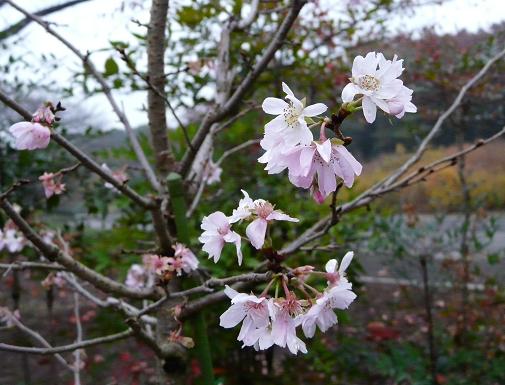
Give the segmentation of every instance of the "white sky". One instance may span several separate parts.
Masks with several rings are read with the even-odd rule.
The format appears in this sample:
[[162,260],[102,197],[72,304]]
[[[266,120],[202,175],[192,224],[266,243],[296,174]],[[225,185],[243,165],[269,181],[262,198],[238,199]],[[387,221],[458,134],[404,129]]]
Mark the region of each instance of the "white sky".
[[[65,37],[76,45],[83,51],[109,47],[108,40],[132,40],[130,32],[143,32],[130,20],[134,18],[147,23],[148,13],[138,8],[126,6],[124,12],[119,9],[124,0],[93,0],[49,16],[47,20],[57,23],[57,28]],[[414,31],[426,26],[435,26],[439,33],[449,33],[464,29],[472,32],[486,28],[490,25],[505,20],[505,0],[450,0],[441,5],[429,5],[418,8],[413,15],[398,16],[392,23],[393,30]],[[36,59],[43,52],[53,52],[61,65],[58,71],[58,79],[65,81],[63,74],[71,72],[64,68],[77,68],[79,61],[55,39],[45,33],[40,27],[33,23],[21,33],[25,38],[14,48],[16,53],[25,54],[29,58]],[[140,111],[145,99],[145,94],[140,92],[133,95],[116,95],[120,102],[124,103],[128,116],[134,126],[146,123],[146,114]],[[80,103],[87,109],[103,110],[109,120],[104,122],[104,128],[120,127],[108,112],[102,96],[84,99],[80,96],[75,96],[72,103]],[[6,4],[0,10],[0,30],[19,20],[22,16]],[[17,0],[19,5],[31,11],[35,11],[57,3],[57,0]],[[103,68],[103,60],[110,54],[106,53],[99,53],[92,56],[98,68]],[[188,2],[183,0],[171,0],[171,6],[175,7],[182,2]],[[325,0],[330,7],[341,0]],[[1,55],[0,62],[6,61],[6,57]],[[125,3],[134,3],[132,0]]]

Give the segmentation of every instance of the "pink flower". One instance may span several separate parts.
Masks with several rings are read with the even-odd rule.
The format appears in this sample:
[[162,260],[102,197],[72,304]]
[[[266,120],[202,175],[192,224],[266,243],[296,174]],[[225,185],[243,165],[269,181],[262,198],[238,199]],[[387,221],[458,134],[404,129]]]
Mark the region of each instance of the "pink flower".
[[348,188],[353,186],[355,175],[359,176],[362,170],[362,166],[352,155],[345,146],[338,144],[333,144],[329,138],[321,144],[314,142],[309,146],[300,147],[298,150],[298,156],[296,160],[288,165],[289,171],[289,179],[295,186],[305,188],[313,187],[313,196],[319,203],[331,193],[336,190],[337,185],[336,181],[336,177],[340,177]]
[[352,284],[348,282],[345,276],[345,271],[348,267],[353,257],[353,252],[348,252],[343,258],[339,269],[337,270],[338,263],[335,259],[330,260],[326,265],[327,276],[328,280],[328,287],[323,294],[309,310],[305,315],[301,316],[301,320],[302,328],[306,337],[311,338],[315,335],[316,324],[322,332],[327,331],[331,326],[335,325],[338,321],[333,309],[347,309],[357,296],[352,290]]
[[256,329],[265,329],[270,323],[269,317],[268,300],[263,297],[259,298],[253,295],[239,293],[230,287],[226,286],[224,293],[231,299],[232,306],[220,316],[220,326],[224,328],[232,328],[242,322],[242,327],[236,340],[243,341],[245,346],[253,346],[261,336],[255,334]]
[[391,114],[398,118],[402,118],[406,112],[413,113],[417,113],[417,107],[411,102],[412,98],[413,90],[410,89],[404,86],[402,86],[399,92],[392,98],[386,101],[388,105]]
[[32,122],[44,124],[50,126],[54,123],[55,119],[55,116],[51,109],[51,105],[45,105],[47,106],[42,106],[38,108],[36,112],[34,113],[32,118]]
[[60,174],[56,174],[44,172],[45,173],[38,178],[42,183],[43,187],[46,198],[49,198],[54,195],[58,195],[62,194],[65,190],[65,184],[61,183],[62,175]]
[[241,241],[240,235],[231,230],[231,224],[228,218],[221,211],[217,211],[202,219],[201,229],[205,230],[199,238],[199,241],[204,244],[202,249],[209,254],[209,258],[213,258],[215,263],[219,261],[223,247],[225,242],[230,243],[235,243],[238,261],[239,266],[242,262]]
[[144,287],[146,282],[146,272],[145,268],[141,265],[137,264],[134,264],[129,268],[125,282],[125,285],[132,288],[137,289]]
[[178,276],[182,275],[183,270],[187,274],[197,269],[199,264],[198,260],[192,251],[180,243],[176,243],[174,247],[175,250],[173,258],[169,257],[169,261],[173,270],[176,271]]
[[327,273],[328,285],[334,285],[340,282],[347,282],[346,276],[345,272],[353,259],[354,253],[353,251],[349,251],[343,257],[339,268],[338,263],[336,259],[332,259],[327,262],[325,266],[325,269]]
[[170,271],[170,261],[169,257],[162,256],[151,254],[147,254],[143,256],[143,262],[146,269],[159,275],[163,275],[166,271]]
[[20,122],[13,125],[9,128],[9,132],[15,137],[15,148],[18,150],[28,150],[43,149],[47,147],[49,143],[51,133],[49,128],[38,123],[26,122]]
[[272,328],[272,338],[274,343],[279,346],[283,347],[287,346],[291,353],[296,354],[299,350],[303,353],[307,353],[306,344],[296,336],[296,328],[299,324],[299,317],[302,312],[301,304],[292,296],[288,296],[288,298],[275,302],[271,308]]
[[253,201],[245,190],[241,190],[244,195],[244,198],[240,200],[238,208],[234,210],[230,219],[231,224],[241,220],[254,218],[252,222],[246,227],[246,234],[251,243],[256,249],[260,249],[264,243],[268,222],[275,220],[282,221],[299,222],[298,219],[290,217],[279,210],[275,210],[273,205],[270,202],[260,199]]

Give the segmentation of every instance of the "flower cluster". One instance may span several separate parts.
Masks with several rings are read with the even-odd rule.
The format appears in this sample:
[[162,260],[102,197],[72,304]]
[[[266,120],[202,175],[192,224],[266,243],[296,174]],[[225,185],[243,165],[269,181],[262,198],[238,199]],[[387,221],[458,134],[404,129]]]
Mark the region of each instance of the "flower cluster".
[[48,104],[39,108],[33,116],[31,122],[17,122],[8,129],[15,139],[14,147],[18,150],[28,150],[43,149],[47,147],[49,143],[51,134],[50,127],[55,123],[56,118],[54,114],[52,105],[48,103]]
[[299,220],[291,217],[279,210],[276,210],[270,202],[262,199],[252,200],[247,192],[242,190],[244,197],[239,202],[239,206],[235,209],[230,217],[219,211],[213,213],[203,218],[201,228],[204,231],[200,237],[200,242],[204,244],[202,249],[209,254],[209,258],[213,258],[216,264],[219,260],[225,243],[235,243],[239,266],[242,262],[241,239],[239,234],[231,230],[231,226],[237,222],[246,221],[250,222],[246,228],[246,235],[251,244],[257,249],[261,249],[265,242],[268,223],[275,220],[282,221],[298,222]]
[[[288,278],[284,275],[273,278],[278,282],[280,279],[284,289],[284,297],[269,297],[267,293],[273,281],[269,284],[261,295],[240,293],[227,286],[225,290],[226,295],[231,299],[231,307],[220,316],[220,327],[229,328],[242,324],[237,340],[242,342],[244,346],[252,346],[256,349],[263,350],[275,345],[288,348],[291,353],[295,354],[299,351],[303,353],[307,352],[305,343],[297,336],[296,329],[301,325],[304,334],[308,339],[314,336],[317,326],[323,333],[338,322],[334,309],[347,309],[357,296],[352,290],[352,284],[346,279],[345,272],[353,257],[353,252],[349,252],[344,256],[339,268],[335,259],[330,260],[326,265],[327,288],[321,293],[304,282],[306,275],[317,274],[311,268],[302,270],[303,277],[290,278],[308,298],[303,300],[297,298],[295,292],[289,289],[287,284]],[[317,294],[315,298],[309,296],[305,288],[307,287]]]
[[65,190],[65,184],[61,183],[63,174],[59,173],[51,173],[43,172],[45,173],[38,178],[41,182],[43,187],[46,198],[49,198],[54,195],[58,195],[62,194]]
[[396,54],[392,60],[387,60],[382,53],[369,52],[365,57],[357,56],[353,61],[351,82],[345,86],[342,92],[342,99],[344,103],[352,103],[356,95],[362,95],[361,99],[363,111],[365,118],[368,123],[374,122],[376,117],[377,107],[378,107],[388,114],[394,115],[398,118],[402,118],[406,112],[413,113],[417,112],[416,106],[411,102],[413,91],[405,86],[402,81],[397,78],[403,73],[403,60],[398,60]]
[[312,133],[304,117],[313,117],[326,111],[327,107],[322,102],[304,108],[305,102],[297,99],[287,85],[283,82],[283,88],[286,93],[287,102],[281,99],[267,97],[262,106],[265,113],[279,115],[265,126],[265,134],[260,143],[266,153],[257,160],[261,163],[266,163],[265,169],[271,174],[277,174],[288,168],[289,179],[295,186],[312,190],[312,194],[315,200],[320,204],[331,192],[336,191],[337,186],[336,177],[341,178],[349,188],[353,185],[355,176],[361,175],[362,165],[354,158],[339,139],[327,139],[324,130],[326,122],[322,124],[319,141],[314,141]]
[[152,254],[147,254],[143,255],[143,265],[135,264],[131,265],[128,271],[125,283],[129,287],[138,289],[145,287],[151,287],[154,283],[154,279],[156,276],[162,279],[170,279],[174,273],[179,277],[184,273],[188,274],[197,269],[199,265],[199,261],[191,250],[182,244],[176,243],[174,247],[174,255],[169,257]]

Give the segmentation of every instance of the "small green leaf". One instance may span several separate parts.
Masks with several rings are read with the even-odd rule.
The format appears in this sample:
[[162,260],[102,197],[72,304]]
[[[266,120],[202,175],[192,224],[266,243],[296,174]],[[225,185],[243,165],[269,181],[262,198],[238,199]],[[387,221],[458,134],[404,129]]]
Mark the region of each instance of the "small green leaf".
[[498,254],[494,253],[492,254],[488,254],[487,258],[488,262],[490,265],[494,265],[498,263],[500,259],[500,256]]
[[104,76],[107,77],[118,73],[119,72],[119,68],[117,64],[113,58],[108,58],[105,63],[105,69]]

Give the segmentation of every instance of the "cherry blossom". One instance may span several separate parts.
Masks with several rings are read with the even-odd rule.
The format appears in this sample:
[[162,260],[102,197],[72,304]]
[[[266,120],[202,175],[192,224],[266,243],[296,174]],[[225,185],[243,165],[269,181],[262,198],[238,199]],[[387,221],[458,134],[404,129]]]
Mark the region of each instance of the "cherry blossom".
[[259,297],[238,292],[227,285],[224,292],[231,300],[232,305],[220,317],[220,326],[227,328],[233,328],[241,322],[243,323],[237,338],[238,341],[243,341],[245,346],[253,346],[259,338],[255,332],[257,328],[263,330],[270,324],[268,300],[264,297]]
[[346,278],[345,272],[349,266],[354,256],[354,251],[349,251],[344,255],[339,267],[336,259],[332,259],[327,262],[325,266],[325,269],[327,273],[328,285],[334,285],[340,282],[348,282]]
[[362,106],[364,115],[367,122],[371,123],[375,121],[377,108],[378,107],[388,114],[391,113],[387,100],[391,99],[400,93],[404,83],[398,77],[403,73],[403,60],[398,60],[395,54],[393,61],[385,59],[382,53],[369,52],[365,57],[357,56],[353,61],[351,82],[345,86],[342,92],[342,100],[346,103],[351,103],[356,95],[362,95]]
[[51,133],[49,128],[38,123],[28,122],[20,122],[13,125],[9,128],[9,132],[14,136],[15,140],[14,147],[18,150],[28,150],[43,149],[47,147],[49,143]]
[[202,219],[201,229],[205,231],[199,236],[199,241],[204,244],[202,249],[209,254],[209,259],[213,257],[215,264],[219,261],[223,247],[225,242],[230,243],[235,243],[238,261],[238,264],[241,265],[242,261],[241,242],[241,238],[239,234],[231,230],[231,223],[224,213],[217,211]]
[[174,257],[169,257],[170,269],[174,269],[179,277],[184,272],[187,274],[197,269],[199,265],[199,262],[193,252],[182,244],[178,243],[174,246]]
[[337,324],[338,320],[336,315],[333,309],[347,309],[357,296],[352,290],[352,284],[348,282],[342,282],[337,285],[324,292],[324,293],[308,311],[305,315],[301,317],[302,328],[306,337],[311,338],[315,335],[316,324],[322,332],[326,332],[333,325]]
[[333,142],[329,138],[321,144],[315,141],[309,146],[300,147],[296,152],[297,156],[289,161],[287,165],[289,172],[289,179],[295,186],[305,188],[312,188],[315,200],[320,204],[331,193],[335,191],[337,187],[336,177],[341,178],[347,187],[352,187],[355,177],[360,175],[362,170],[362,166],[343,145]]
[[169,257],[161,256],[153,254],[145,254],[143,257],[143,261],[144,265],[149,271],[153,272],[158,275],[163,275],[165,272],[170,271],[170,261]]
[[315,304],[300,319],[304,333],[307,338],[311,338],[315,335],[316,324],[323,333],[338,322],[334,309],[347,309],[357,296],[352,290],[352,284],[345,278],[345,272],[353,258],[353,252],[347,252],[343,258],[339,268],[336,260],[332,259],[326,263],[326,267],[328,282],[328,288],[324,292],[322,296],[317,299]]
[[0,229],[0,250],[5,248],[11,253],[15,253],[20,251],[24,248],[25,241],[24,237],[16,230],[11,228],[7,228],[2,231]]
[[313,117],[322,114],[327,110],[327,106],[321,103],[305,106],[305,100],[301,100],[297,99],[289,87],[283,81],[282,86],[283,90],[286,94],[287,101],[277,98],[267,97],[262,104],[263,111],[268,114],[278,116],[265,125],[265,137],[271,136],[282,137],[285,144],[289,146],[293,146],[297,144],[308,144],[312,141],[313,136],[304,117]]
[[55,122],[55,118],[56,118],[51,108],[53,106],[50,104],[47,105],[39,107],[35,113],[34,113],[32,118],[32,122],[50,126]]
[[283,347],[287,346],[291,353],[296,354],[300,351],[303,353],[307,353],[306,344],[296,336],[296,328],[299,324],[299,320],[298,316],[303,312],[300,302],[293,295],[289,295],[286,299],[282,299],[274,303],[274,305],[271,309],[272,325],[272,338],[274,343],[279,346]]
[[240,220],[248,219],[252,219],[252,222],[246,227],[246,234],[251,243],[256,249],[260,249],[264,243],[268,222],[275,220],[282,221],[299,222],[298,218],[293,218],[279,210],[275,210],[273,205],[269,202],[262,199],[252,200],[247,192],[243,190],[241,190],[245,197],[239,201],[239,207],[233,211],[233,212],[229,222],[234,223]]
[[125,282],[126,286],[136,289],[143,288],[146,283],[146,269],[142,265],[138,264],[134,264],[129,268]]
[[62,194],[65,190],[65,184],[61,183],[62,174],[56,174],[44,172],[45,173],[38,178],[42,183],[43,187],[46,198],[49,198],[54,195],[58,195]]
[[409,89],[408,87],[402,86],[397,94],[392,98],[386,101],[388,105],[391,114],[398,118],[402,118],[406,112],[413,113],[417,113],[417,107],[411,102],[412,98],[413,90]]

